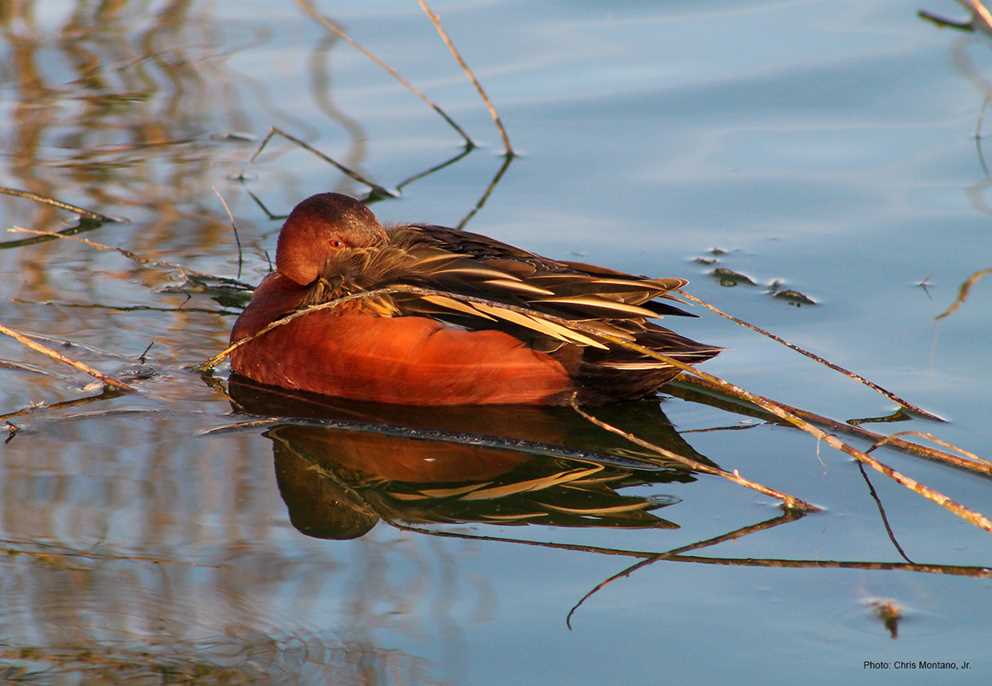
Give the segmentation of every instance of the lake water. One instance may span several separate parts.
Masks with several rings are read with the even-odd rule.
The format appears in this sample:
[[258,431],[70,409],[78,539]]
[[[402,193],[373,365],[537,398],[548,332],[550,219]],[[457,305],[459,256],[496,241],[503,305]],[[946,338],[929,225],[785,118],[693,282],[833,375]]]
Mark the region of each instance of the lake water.
[[[277,396],[229,380],[226,365],[206,380],[190,368],[224,348],[241,300],[237,292],[197,287],[169,268],[149,268],[76,242],[6,232],[0,240],[0,320],[108,373],[135,378],[136,394],[102,394],[89,378],[0,337],[0,412],[13,426],[0,450],[0,675],[29,683],[570,684],[637,683],[990,683],[991,548],[989,535],[872,471],[870,488],[854,460],[805,434],[681,396],[598,409],[597,415],[675,451],[704,458],[826,508],[805,518],[785,515],[776,502],[712,476],[630,469],[631,446],[562,409],[416,410]],[[992,86],[992,38],[939,29],[914,14],[920,8],[961,18],[956,2],[712,0],[694,3],[437,1],[434,7],[496,104],[519,155],[504,170],[500,139],[478,97],[414,2],[317,6],[438,102],[480,145],[441,170],[403,182],[463,153],[461,139],[433,111],[293,3],[43,1],[2,4],[1,183],[131,221],[82,225],[81,236],[205,273],[256,283],[266,274],[281,223],[273,218],[314,192],[368,190],[304,150],[276,138],[253,164],[248,160],[273,125],[402,194],[373,205],[381,220],[457,224],[542,253],[646,274],[689,277],[692,293],[859,373],[950,420],[866,424],[872,431],[927,431],[983,455],[992,448],[990,281],[979,281],[957,313],[936,322],[970,274],[992,266],[992,200],[978,125]],[[701,318],[677,322],[681,333],[728,349],[704,368],[758,393],[841,420],[891,415],[894,403],[766,339],[698,309]],[[874,456],[968,506],[992,516],[989,479],[882,447]],[[18,197],[0,196],[2,224],[56,232],[79,224],[74,214]],[[772,293],[776,281],[817,301],[799,306]],[[239,228],[242,260],[215,190],[228,201]],[[245,426],[246,420],[275,414],[304,419]],[[490,436],[488,447],[439,439]]]

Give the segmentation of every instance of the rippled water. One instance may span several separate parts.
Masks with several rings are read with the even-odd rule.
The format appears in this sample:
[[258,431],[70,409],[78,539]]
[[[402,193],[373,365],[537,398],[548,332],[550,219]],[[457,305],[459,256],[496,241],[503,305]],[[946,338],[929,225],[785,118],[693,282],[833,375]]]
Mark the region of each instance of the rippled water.
[[[630,467],[638,449],[563,410],[422,411],[271,394],[190,368],[222,349],[245,293],[203,286],[174,269],[142,266],[75,241],[8,233],[0,237],[0,323],[37,335],[76,359],[134,380],[137,394],[102,394],[89,378],[0,339],[0,412],[16,429],[1,449],[0,674],[32,683],[330,683],[395,684],[743,682],[861,683],[988,682],[989,536],[874,472],[870,478],[901,555],[855,462],[804,435],[685,396],[604,408],[597,414],[672,450],[707,460],[825,507],[822,514],[787,517],[772,501],[713,477]],[[22,198],[0,196],[3,225],[70,233],[201,272],[255,283],[267,272],[282,214],[311,192],[367,190],[307,152],[277,138],[253,164],[248,161],[270,126],[278,126],[402,195],[374,204],[380,219],[458,224],[550,255],[693,280],[691,292],[862,374],[953,421],[867,424],[877,431],[930,431],[980,454],[992,445],[988,400],[991,295],[982,281],[954,315],[935,323],[968,275],[992,265],[984,139],[975,137],[992,71],[989,37],[937,29],[903,2],[713,1],[688,4],[436,2],[447,28],[488,89],[521,155],[506,167],[497,135],[476,95],[413,2],[319,6],[436,100],[481,144],[464,156],[458,134],[381,70],[305,15],[302,3],[46,2],[0,4],[1,183],[131,221],[97,224]],[[728,348],[705,368],[763,394],[842,420],[891,415],[892,402],[754,334],[708,314],[680,325],[692,337]],[[969,506],[990,513],[988,480],[884,448],[878,458]],[[818,302],[800,306],[773,295],[775,281]],[[243,248],[241,259],[215,188],[231,204]],[[920,661],[954,661],[956,672],[923,670]],[[958,4],[933,0],[925,8],[955,16]],[[296,419],[249,424],[274,413]]]

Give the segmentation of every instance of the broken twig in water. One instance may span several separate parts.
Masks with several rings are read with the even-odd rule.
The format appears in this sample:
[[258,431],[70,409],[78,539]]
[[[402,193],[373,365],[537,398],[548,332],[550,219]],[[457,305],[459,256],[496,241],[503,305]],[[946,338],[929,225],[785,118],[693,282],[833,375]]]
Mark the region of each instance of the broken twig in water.
[[106,384],[121,390],[130,392],[135,390],[133,387],[86,364],[69,358],[53,349],[35,342],[20,332],[0,324],[0,333],[13,338],[26,347],[49,357],[64,364],[68,365],[93,377]]
[[6,230],[12,233],[23,233],[60,239],[75,240],[99,251],[114,251],[142,266],[152,268],[176,271],[185,275],[211,279],[247,290],[253,290],[254,286],[237,280],[196,271],[179,264],[148,258],[126,249],[97,242],[79,236],[14,226]]
[[971,288],[980,280],[984,277],[992,274],[992,268],[987,268],[982,270],[977,271],[970,275],[960,287],[958,296],[952,304],[940,314],[935,317],[937,320],[945,318],[954,313],[968,298]]
[[233,231],[238,251],[238,265],[236,278],[240,280],[242,272],[243,260],[243,251],[237,226],[232,212],[228,204],[216,187],[211,188],[220,201],[229,219],[231,227]]
[[[640,558],[657,558],[665,561],[707,565],[788,569],[833,569],[885,571],[900,571],[958,576],[987,579],[992,577],[992,568],[985,566],[947,565],[919,563],[858,561],[837,560],[711,557],[633,550],[586,545],[473,534],[457,531],[447,531],[418,527],[387,519],[388,524],[398,529],[436,537],[476,541],[507,543],[517,545],[619,557]],[[766,523],[772,526],[789,521],[788,517],[796,518],[800,513],[786,513]]]
[[851,371],[784,339],[765,329],[725,312],[695,296],[688,293],[683,289],[675,289],[677,293],[690,301],[700,305],[724,318],[769,338],[827,367],[861,383],[917,415],[937,421],[946,422],[944,418],[911,403],[855,372]]
[[577,610],[590,598],[604,588],[619,579],[627,577],[640,569],[684,553],[730,541],[738,540],[746,536],[763,531],[794,521],[803,515],[793,512],[787,512],[782,515],[753,525],[749,525],[721,535],[668,550],[664,552],[649,556],[601,581],[581,597],[579,601],[575,603],[566,616],[566,625],[568,629],[572,629],[571,619]]
[[[757,395],[715,376],[673,358],[650,349],[605,333],[597,334],[602,339],[661,361],[714,384],[724,392],[747,401],[764,409],[782,420],[799,428],[835,449],[845,453],[892,479],[904,487],[933,502],[971,524],[992,534],[992,521],[982,514],[955,501],[942,493],[923,484],[874,459],[862,451],[841,441],[835,436],[824,432],[812,424],[785,409],[778,403],[763,396]],[[595,333],[594,328],[579,324],[573,324],[574,328],[585,333]]]
[[230,355],[233,351],[265,334],[274,329],[287,324],[296,319],[316,311],[335,308],[347,302],[364,299],[378,295],[384,295],[401,292],[409,292],[405,286],[396,286],[364,291],[299,310],[270,323],[252,335],[239,339],[211,358],[194,367],[195,372],[208,373]]
[[323,428],[328,430],[370,434],[415,440],[510,451],[530,455],[581,462],[620,469],[648,472],[664,472],[667,468],[647,459],[634,459],[606,453],[572,449],[546,443],[473,433],[456,433],[431,429],[419,429],[405,426],[361,421],[327,418],[312,419],[278,416],[255,418],[209,428],[199,432],[198,436],[205,437],[261,428],[286,425]]
[[83,309],[102,309],[120,312],[136,312],[140,311],[198,313],[213,314],[221,316],[237,316],[241,315],[241,310],[230,310],[190,307],[164,307],[144,305],[111,305],[100,303],[78,303],[49,300],[29,300],[18,298],[12,298],[11,302],[23,304]]
[[984,5],[980,0],[958,0],[963,4],[972,12],[974,17],[980,24],[984,30],[992,31],[992,14]]
[[969,459],[987,466],[992,464],[992,460],[978,455],[962,448],[948,441],[943,440],[929,432],[909,431],[901,431],[888,436],[881,437],[868,449],[864,452],[869,453],[878,448],[898,440],[899,436],[909,435],[924,439],[932,442],[943,447],[957,452]]
[[[22,334],[34,340],[47,342],[56,344],[64,348],[78,348],[105,357],[121,360],[130,361],[130,357],[113,351],[107,350],[94,346],[80,343],[64,337],[41,333],[28,331],[21,331]],[[13,302],[19,302],[19,299],[13,299]]]
[[[982,462],[977,462],[933,448],[892,436],[887,437],[881,434],[784,403],[777,403],[789,412],[816,425],[827,428],[833,432],[851,435],[873,442],[879,442],[884,439],[887,446],[916,456],[987,477],[992,477],[992,465]],[[700,394],[706,396],[710,401],[721,400],[721,409],[773,421],[785,426],[792,426],[786,422],[775,419],[773,415],[750,403],[743,403],[738,398],[724,395],[720,387],[695,377],[684,375],[677,380],[664,387],[664,392],[692,401],[699,401],[694,395]]]
[[396,70],[374,53],[353,39],[340,25],[328,18],[318,13],[309,0],[296,0],[296,4],[308,15],[328,31],[335,34],[364,55],[374,63],[388,73],[404,87],[437,113],[451,127],[464,139],[466,148],[470,149],[476,147],[474,142],[462,128],[438,105]]
[[8,187],[0,187],[0,194],[23,198],[36,202],[68,211],[84,218],[102,222],[115,223],[129,223],[129,219],[114,217],[90,210],[53,198],[32,192]]
[[732,472],[705,464],[696,460],[683,456],[647,441],[631,433],[627,432],[599,419],[584,411],[576,401],[576,396],[574,393],[569,402],[573,410],[589,422],[602,429],[620,436],[637,445],[657,453],[661,456],[679,463],[694,471],[702,472],[723,478],[742,486],[780,500],[787,509],[809,512],[819,511],[819,508],[791,495],[743,478],[736,470]]
[[499,133],[503,142],[505,155],[511,157],[515,155],[507,133],[499,115],[483,87],[472,70],[465,61],[444,29],[441,23],[440,18],[430,7],[425,0],[418,0],[419,5],[431,22],[444,43],[456,61],[477,90]]

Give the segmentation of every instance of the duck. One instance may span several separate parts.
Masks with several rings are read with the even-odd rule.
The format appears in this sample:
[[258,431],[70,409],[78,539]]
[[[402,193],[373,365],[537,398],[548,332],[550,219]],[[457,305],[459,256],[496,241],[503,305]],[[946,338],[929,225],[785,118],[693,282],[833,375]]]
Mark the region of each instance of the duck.
[[[671,303],[680,302],[673,292],[689,283],[684,279],[637,276],[595,265],[548,258],[477,233],[415,222],[384,227],[365,203],[342,193],[319,193],[297,203],[281,228],[276,247],[275,269],[261,281],[231,331],[231,343],[244,342],[231,353],[232,373],[261,384],[359,401],[423,406],[600,404],[648,397],[682,373],[679,368],[615,344],[618,337],[688,364],[702,363],[720,352],[719,347],[698,343],[656,323],[663,316],[696,316]],[[334,307],[318,309],[261,333],[268,325],[296,311],[349,296],[357,296]],[[401,289],[365,297],[361,294],[400,285]],[[580,332],[567,325],[572,321],[582,325]]]

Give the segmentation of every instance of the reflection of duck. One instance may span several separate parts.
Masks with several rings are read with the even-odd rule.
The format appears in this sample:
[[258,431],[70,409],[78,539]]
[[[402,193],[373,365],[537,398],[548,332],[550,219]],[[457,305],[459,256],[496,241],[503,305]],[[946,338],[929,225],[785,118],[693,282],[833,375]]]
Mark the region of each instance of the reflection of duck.
[[[353,301],[334,309],[315,312],[274,329],[234,351],[231,358],[234,371],[262,383],[362,400],[417,405],[521,404],[563,404],[577,391],[582,402],[630,399],[648,395],[679,373],[679,369],[597,339],[597,332],[623,338],[686,362],[702,362],[719,352],[647,321],[663,315],[687,315],[681,309],[660,301],[687,282],[680,279],[648,279],[586,264],[551,260],[480,235],[426,225],[405,225],[384,230],[366,205],[344,195],[325,193],[304,200],[293,210],[282,229],[277,246],[276,271],[262,282],[232,331],[232,342],[256,334],[266,325],[303,306],[392,285],[420,287],[484,299],[468,302],[437,293],[392,293]],[[582,333],[533,313],[581,322],[596,331]],[[528,308],[530,315],[512,308]]]
[[[443,432],[450,436],[498,435],[512,442],[561,446],[563,453],[568,450],[622,455],[627,446],[562,408],[507,406],[438,409],[376,405],[266,387],[236,376],[230,382],[231,397],[243,410],[256,414],[332,420],[340,427],[351,421],[357,430],[288,422],[271,427],[265,434],[272,441],[277,481],[294,526],[307,535],[324,538],[354,538],[365,534],[381,519],[397,523],[478,522],[505,524],[535,523],[559,526],[676,527],[651,512],[677,499],[653,495],[621,495],[621,489],[652,483],[693,480],[691,475],[673,468],[644,471],[594,461],[530,455],[513,450],[451,441],[414,439],[367,430],[370,425],[401,426],[419,432]],[[677,435],[654,403],[628,403],[616,408],[650,428],[651,440],[683,454],[707,462]]]

